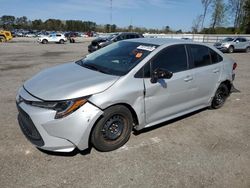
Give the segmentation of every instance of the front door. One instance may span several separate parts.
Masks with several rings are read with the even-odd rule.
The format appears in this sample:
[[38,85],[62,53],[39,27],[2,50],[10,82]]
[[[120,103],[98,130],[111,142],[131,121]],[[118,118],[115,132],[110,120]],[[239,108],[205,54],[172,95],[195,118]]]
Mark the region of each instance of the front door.
[[[168,118],[168,117],[185,111],[192,107],[193,93],[193,79],[192,70],[188,70],[188,60],[187,51],[185,45],[175,45],[166,48],[161,51],[156,57],[151,60],[150,65],[148,69],[153,70],[160,68],[173,72],[173,75],[171,79],[159,79],[157,83],[151,83],[149,76],[151,74],[145,75],[149,78],[144,78],[145,88],[145,100],[146,124],[156,123]],[[144,72],[147,74],[147,71]]]

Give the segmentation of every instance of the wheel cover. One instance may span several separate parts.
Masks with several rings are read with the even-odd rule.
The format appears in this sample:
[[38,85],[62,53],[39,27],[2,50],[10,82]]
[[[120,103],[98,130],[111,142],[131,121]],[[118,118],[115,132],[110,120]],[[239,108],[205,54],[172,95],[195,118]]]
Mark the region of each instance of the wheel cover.
[[119,115],[113,115],[108,119],[104,125],[102,130],[101,131],[103,135],[106,140],[110,140],[112,141],[118,139],[121,135],[123,131],[125,124],[125,120],[123,116]]

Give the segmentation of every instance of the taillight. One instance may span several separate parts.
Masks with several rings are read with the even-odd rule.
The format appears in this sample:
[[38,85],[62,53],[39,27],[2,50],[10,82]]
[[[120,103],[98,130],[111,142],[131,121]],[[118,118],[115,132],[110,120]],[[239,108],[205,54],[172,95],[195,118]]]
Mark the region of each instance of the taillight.
[[234,63],[233,65],[233,69],[234,71],[237,67],[237,63]]

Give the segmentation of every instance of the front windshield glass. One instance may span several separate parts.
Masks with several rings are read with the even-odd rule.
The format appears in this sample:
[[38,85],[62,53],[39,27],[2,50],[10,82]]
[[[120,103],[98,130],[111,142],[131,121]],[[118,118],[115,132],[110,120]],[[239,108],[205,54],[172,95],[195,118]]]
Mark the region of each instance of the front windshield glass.
[[107,74],[121,76],[126,74],[134,67],[140,62],[148,55],[158,47],[157,45],[139,43],[135,42],[122,41],[120,42],[114,43],[93,53],[88,55],[83,59],[79,61],[75,62],[78,64],[86,68],[101,72]]
[[224,39],[223,38],[222,42],[230,42],[234,40],[235,39],[229,37]]
[[117,36],[118,36],[118,33],[114,33],[116,34],[111,34],[110,37],[109,35],[107,39],[110,40],[111,40]]

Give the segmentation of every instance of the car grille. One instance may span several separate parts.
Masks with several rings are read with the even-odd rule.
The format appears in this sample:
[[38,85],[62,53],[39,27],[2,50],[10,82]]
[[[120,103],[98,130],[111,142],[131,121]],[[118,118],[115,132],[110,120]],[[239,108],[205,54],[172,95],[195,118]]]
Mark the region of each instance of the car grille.
[[33,122],[27,113],[18,106],[20,105],[17,105],[18,110],[19,112],[18,117],[18,121],[21,129],[24,134],[27,138],[29,141],[35,145],[39,146],[43,146],[44,144],[44,142],[41,136],[35,126]]

